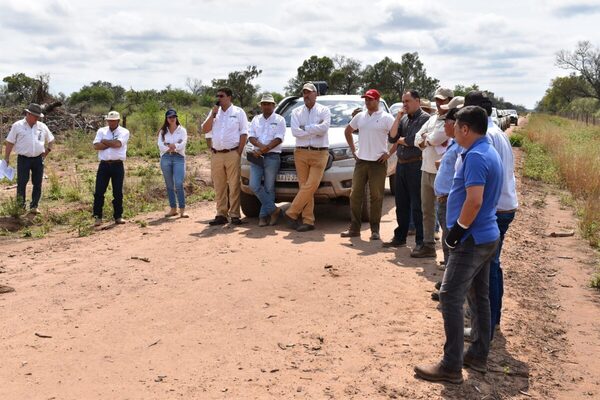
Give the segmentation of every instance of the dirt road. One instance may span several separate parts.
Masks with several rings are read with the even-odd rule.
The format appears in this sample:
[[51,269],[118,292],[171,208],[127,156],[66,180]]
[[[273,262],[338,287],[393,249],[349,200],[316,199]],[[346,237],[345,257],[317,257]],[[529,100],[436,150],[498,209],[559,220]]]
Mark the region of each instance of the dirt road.
[[[412,368],[417,362],[437,360],[442,351],[443,331],[438,304],[430,300],[430,293],[441,274],[432,260],[411,260],[408,249],[384,250],[379,242],[369,242],[367,230],[359,240],[340,239],[339,233],[347,227],[347,209],[337,205],[318,208],[316,232],[294,233],[281,226],[258,228],[254,219],[239,227],[209,227],[205,222],[213,216],[213,203],[204,203],[190,210],[190,220],[164,220],[157,214],[147,215],[148,227],[132,223],[79,239],[60,234],[43,239],[0,242],[0,284],[9,284],[17,291],[0,296],[0,383],[0,399],[317,399],[432,398],[463,399],[546,398],[585,399],[600,397],[600,327],[598,323],[598,295],[586,287],[595,256],[579,238],[547,238],[549,231],[576,228],[571,211],[561,209],[557,194],[537,183],[519,183],[522,208],[508,233],[504,256],[506,294],[502,329],[494,340],[488,375],[465,371],[466,382],[462,386],[431,384],[414,378]],[[395,226],[392,196],[386,196],[381,237],[389,239]]]

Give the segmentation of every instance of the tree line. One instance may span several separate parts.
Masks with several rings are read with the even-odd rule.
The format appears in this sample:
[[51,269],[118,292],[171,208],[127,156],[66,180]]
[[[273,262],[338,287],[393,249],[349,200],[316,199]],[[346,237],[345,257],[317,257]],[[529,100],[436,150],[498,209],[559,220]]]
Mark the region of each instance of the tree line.
[[574,51],[561,50],[556,55],[555,62],[558,67],[571,72],[568,76],[557,77],[552,80],[542,99],[536,105],[537,111],[558,114],[594,114],[600,119],[600,49],[594,46],[588,41],[583,41],[578,43]]
[[[60,101],[83,112],[93,110],[99,107],[112,108],[117,107],[124,111],[143,108],[148,111],[173,106],[212,106],[217,89],[226,86],[233,90],[234,103],[244,108],[254,108],[260,96],[261,87],[253,82],[264,72],[255,65],[250,65],[242,70],[229,72],[225,78],[212,79],[210,84],[204,84],[201,80],[191,77],[186,79],[184,88],[175,88],[170,85],[161,90],[142,90],[126,89],[119,85],[104,81],[91,82],[68,96],[62,93],[53,96],[48,93],[50,76],[46,75],[30,77],[22,73],[17,73],[3,78],[4,85],[0,85],[0,105],[7,106],[26,103],[30,101],[41,103],[46,102],[50,99]],[[329,87],[328,94],[359,94],[369,88],[377,88],[389,105],[401,100],[402,94],[408,89],[416,89],[425,98],[432,98],[440,80],[429,75],[417,52],[403,54],[397,61],[387,57],[376,63],[364,66],[360,60],[342,55],[336,55],[332,57],[314,55],[303,61],[296,71],[296,75],[289,79],[283,93],[272,93],[278,102],[286,95],[299,95],[304,81],[326,81]],[[524,111],[524,107],[510,103],[488,91],[494,105],[500,108],[511,108]],[[454,89],[456,95],[464,95],[470,90],[484,90],[473,84],[469,86],[457,85]]]

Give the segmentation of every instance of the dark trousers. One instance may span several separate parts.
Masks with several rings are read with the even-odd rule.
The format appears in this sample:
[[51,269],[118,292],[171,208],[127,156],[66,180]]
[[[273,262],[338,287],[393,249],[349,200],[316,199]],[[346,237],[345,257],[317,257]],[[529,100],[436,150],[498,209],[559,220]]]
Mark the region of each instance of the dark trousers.
[[26,191],[26,187],[30,177],[30,171],[33,188],[32,193],[32,199],[30,204],[30,208],[37,208],[41,196],[41,192],[43,177],[44,166],[43,161],[43,157],[40,155],[36,157],[29,157],[18,155],[17,160],[17,200],[22,207],[25,208]]
[[500,324],[503,292],[503,272],[500,263],[500,257],[504,238],[510,224],[513,220],[515,216],[514,212],[509,213],[496,213],[498,227],[500,231],[500,240],[497,251],[492,259],[490,266],[490,276],[489,280],[490,290],[489,294],[491,314],[491,335],[492,339],[496,325]]
[[97,173],[94,197],[93,214],[95,218],[102,218],[104,202],[104,196],[110,182],[112,182],[113,199],[112,203],[114,212],[113,215],[115,219],[121,218],[123,213],[123,193],[124,171],[124,166],[123,162],[110,162],[101,161],[99,165]]
[[406,242],[411,214],[414,222],[416,234],[415,239],[417,245],[423,244],[423,220],[421,206],[421,170],[422,160],[404,164],[398,163],[396,167],[396,186],[395,195],[396,217],[398,226],[394,231],[394,240],[402,242]]
[[352,188],[350,199],[351,213],[351,221],[350,230],[354,232],[360,232],[362,217],[363,202],[366,201],[365,196],[365,189],[368,184],[370,196],[370,203],[369,216],[371,231],[379,233],[380,224],[384,194],[387,164],[376,161],[369,161],[357,159],[353,175]]
[[464,343],[464,313],[463,306],[466,296],[471,313],[471,327],[474,340],[468,351],[470,356],[478,360],[487,361],[490,344],[490,321],[489,280],[490,262],[495,254],[499,239],[493,242],[476,245],[471,235],[467,239],[451,250],[439,294],[446,338],[442,363],[450,371],[458,372],[462,370]]

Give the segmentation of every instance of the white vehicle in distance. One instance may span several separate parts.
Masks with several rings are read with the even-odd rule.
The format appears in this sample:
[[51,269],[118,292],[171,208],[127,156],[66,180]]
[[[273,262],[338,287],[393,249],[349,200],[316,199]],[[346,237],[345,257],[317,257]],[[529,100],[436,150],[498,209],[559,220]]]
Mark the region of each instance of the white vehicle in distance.
[[402,102],[399,102],[392,104],[389,109],[390,114],[395,117],[403,106],[403,104]]
[[[339,201],[348,204],[352,183],[355,161],[344,135],[344,131],[351,119],[353,111],[358,108],[365,109],[364,99],[357,95],[323,95],[317,97],[317,102],[328,107],[331,112],[331,122],[328,134],[329,148],[329,159],[321,182],[315,194],[316,203]],[[296,195],[299,189],[294,160],[295,138],[291,133],[290,124],[292,110],[304,105],[302,97],[293,96],[283,99],[278,105],[275,112],[283,116],[287,127],[282,147],[280,170],[276,177],[275,190],[275,202],[292,201]],[[241,161],[241,207],[244,214],[248,217],[257,217],[260,209],[260,202],[249,187],[250,165],[246,158],[246,152],[243,153]],[[394,155],[388,159],[387,177],[389,176],[390,190],[394,192],[395,185],[394,178],[398,158]],[[363,219],[368,221],[369,201],[368,192],[363,205]],[[388,106],[382,98],[380,106],[385,112],[389,112]],[[358,148],[358,135],[354,134],[355,144]],[[253,145],[247,144],[246,151],[251,149]]]

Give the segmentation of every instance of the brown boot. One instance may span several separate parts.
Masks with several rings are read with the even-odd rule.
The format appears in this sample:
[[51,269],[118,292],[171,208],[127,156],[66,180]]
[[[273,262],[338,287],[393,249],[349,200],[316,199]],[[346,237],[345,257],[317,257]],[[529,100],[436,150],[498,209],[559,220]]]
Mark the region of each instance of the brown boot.
[[463,359],[463,366],[484,374],[487,373],[487,361],[485,360],[476,359],[468,353],[465,353]]
[[463,382],[462,371],[454,372],[450,371],[443,367],[441,363],[436,364],[424,365],[418,365],[414,367],[414,371],[416,375],[422,379],[435,382],[443,381],[455,384],[460,384]]

